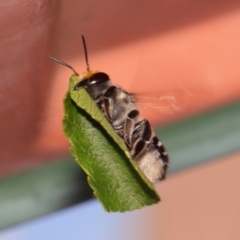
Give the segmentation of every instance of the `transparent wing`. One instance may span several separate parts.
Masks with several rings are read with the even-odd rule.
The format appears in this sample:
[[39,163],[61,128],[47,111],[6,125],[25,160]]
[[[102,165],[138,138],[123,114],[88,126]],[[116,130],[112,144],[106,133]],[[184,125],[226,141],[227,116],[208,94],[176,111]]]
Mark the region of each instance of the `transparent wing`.
[[180,106],[180,102],[181,102],[178,96],[172,92],[168,92],[167,94],[155,93],[142,93],[134,94],[134,96],[136,103],[139,107],[141,109],[143,109],[149,111],[155,111],[167,114],[175,114],[184,111],[184,107]]

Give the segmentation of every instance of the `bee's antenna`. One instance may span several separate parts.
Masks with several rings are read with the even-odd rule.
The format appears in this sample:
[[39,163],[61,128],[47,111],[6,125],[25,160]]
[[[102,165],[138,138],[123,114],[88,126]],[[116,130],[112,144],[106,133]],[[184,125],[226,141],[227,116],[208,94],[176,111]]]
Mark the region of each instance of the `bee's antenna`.
[[63,65],[69,68],[73,71],[75,75],[79,76],[79,75],[72,66],[71,66],[64,62],[49,55],[49,59],[50,58],[58,63]]
[[84,36],[82,34],[82,39],[84,50],[86,65],[87,71],[91,70],[90,69],[90,67],[88,61],[88,57],[86,44]]

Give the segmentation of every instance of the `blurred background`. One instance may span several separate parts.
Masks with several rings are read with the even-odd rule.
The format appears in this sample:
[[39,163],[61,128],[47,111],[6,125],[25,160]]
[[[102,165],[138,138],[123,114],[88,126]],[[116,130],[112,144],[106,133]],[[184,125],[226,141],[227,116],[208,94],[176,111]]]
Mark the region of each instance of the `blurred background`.
[[[42,0],[34,1],[18,1],[0,2],[0,79],[1,83],[0,98],[0,211],[0,239],[136,239],[232,239],[239,239],[240,199],[239,183],[240,179],[240,70],[239,66],[240,50],[240,2],[236,0],[224,1],[137,1],[80,1],[75,0],[49,1]],[[167,147],[171,161],[168,179],[155,185],[162,200],[159,204],[129,213],[106,213],[98,201],[92,198],[91,190],[87,186],[86,177],[68,153],[69,144],[63,134],[61,121],[63,116],[62,101],[68,87],[68,80],[72,73],[69,69],[55,63],[48,59],[49,54],[71,65],[80,73],[86,70],[81,39],[82,33],[86,38],[91,69],[107,72],[112,80],[128,91],[136,93],[139,99],[142,115],[148,118]]]

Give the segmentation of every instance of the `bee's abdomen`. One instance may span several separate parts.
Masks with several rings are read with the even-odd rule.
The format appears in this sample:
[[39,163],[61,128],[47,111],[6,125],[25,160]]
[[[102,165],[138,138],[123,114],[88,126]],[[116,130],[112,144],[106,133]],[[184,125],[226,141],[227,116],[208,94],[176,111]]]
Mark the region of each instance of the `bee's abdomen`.
[[124,140],[133,158],[138,164],[141,170],[142,170],[149,180],[153,182],[164,179],[165,177],[168,165],[168,156],[164,146],[154,133],[148,120],[145,119],[140,116],[138,109],[134,102],[133,96],[129,94],[120,88],[116,86],[111,86],[104,96],[104,100],[101,106],[103,112],[116,131]]
[[[141,116],[136,116],[132,119],[126,119],[124,125],[129,127],[124,127],[124,134],[125,141],[129,147],[130,152],[132,156],[137,162],[141,170],[143,171],[150,181],[154,182],[159,180],[163,180],[165,178],[168,165],[168,156],[165,148],[162,143],[155,134],[150,125],[149,121],[140,117]],[[134,129],[130,132],[129,129]]]

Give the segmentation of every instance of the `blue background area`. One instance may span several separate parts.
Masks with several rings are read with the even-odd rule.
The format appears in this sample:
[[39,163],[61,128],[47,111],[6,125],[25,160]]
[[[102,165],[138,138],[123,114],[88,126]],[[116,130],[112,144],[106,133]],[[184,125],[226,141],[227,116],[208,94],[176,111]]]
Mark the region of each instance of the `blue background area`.
[[111,239],[118,240],[123,239],[127,240],[138,239],[147,239],[148,231],[137,231],[134,229],[143,229],[139,226],[143,224],[144,216],[141,215],[144,214],[145,210],[141,210],[125,213],[106,213],[99,202],[95,200],[92,200],[85,203],[76,205],[74,206],[40,218],[28,222],[0,232],[0,240],[42,240],[49,239],[53,240],[80,239],[102,240]]

